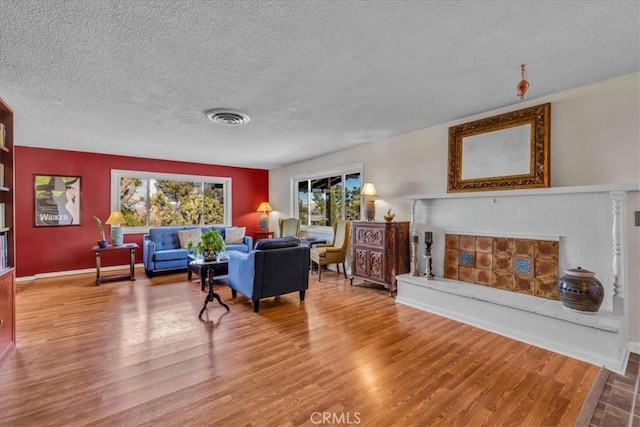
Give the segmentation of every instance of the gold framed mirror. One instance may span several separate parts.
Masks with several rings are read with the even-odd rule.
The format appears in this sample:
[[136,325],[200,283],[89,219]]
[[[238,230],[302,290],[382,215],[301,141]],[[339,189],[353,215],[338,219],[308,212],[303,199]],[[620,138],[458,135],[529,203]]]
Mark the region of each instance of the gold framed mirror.
[[516,189],[550,187],[550,103],[539,105],[455,126],[449,128],[448,163],[448,185],[447,192],[461,192]]

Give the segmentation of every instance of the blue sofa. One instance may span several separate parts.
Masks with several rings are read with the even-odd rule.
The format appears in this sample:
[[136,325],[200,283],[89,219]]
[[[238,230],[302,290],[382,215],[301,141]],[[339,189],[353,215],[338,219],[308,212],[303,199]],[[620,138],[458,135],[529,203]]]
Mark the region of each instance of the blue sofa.
[[[218,230],[224,239],[226,226],[185,226],[173,227],[169,227],[154,227],[150,228],[149,233],[143,235],[143,261],[146,274],[150,279],[155,272],[180,269],[186,269],[188,265],[189,255],[189,250],[181,248],[178,235],[178,231],[200,228],[202,232],[212,229]],[[252,247],[252,237],[245,236],[243,244],[226,245],[226,250],[231,251],[248,252]]]
[[308,246],[300,246],[300,241],[293,237],[259,240],[254,249],[247,253],[229,252],[228,277],[228,283],[232,290],[232,298],[236,297],[238,292],[252,300],[254,312],[258,313],[260,299],[284,294],[292,292],[299,292],[300,300],[304,300],[305,292],[308,287],[310,255]]

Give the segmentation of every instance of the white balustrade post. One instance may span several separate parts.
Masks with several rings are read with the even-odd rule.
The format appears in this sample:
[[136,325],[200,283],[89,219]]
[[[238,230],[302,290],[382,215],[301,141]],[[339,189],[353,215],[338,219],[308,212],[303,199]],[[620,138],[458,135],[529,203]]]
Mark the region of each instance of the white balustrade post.
[[613,255],[613,292],[612,303],[613,313],[619,315],[624,315],[625,272],[624,253],[624,223],[625,217],[624,213],[625,205],[626,193],[622,191],[612,191],[610,194],[612,202],[613,224],[612,231],[613,243],[612,247]]

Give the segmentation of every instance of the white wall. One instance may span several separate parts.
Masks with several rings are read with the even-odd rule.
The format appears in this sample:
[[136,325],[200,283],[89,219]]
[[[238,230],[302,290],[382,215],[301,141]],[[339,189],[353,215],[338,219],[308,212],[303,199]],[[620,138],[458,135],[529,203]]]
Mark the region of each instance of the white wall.
[[[270,200],[274,208],[286,215],[292,212],[290,177],[359,162],[364,162],[364,180],[374,182],[380,198],[376,202],[378,219],[382,219],[386,206],[393,204],[397,220],[410,220],[410,204],[401,197],[408,194],[446,194],[448,127],[455,125],[551,101],[551,186],[568,186],[635,183],[640,182],[640,72],[628,75],[525,102],[515,103],[511,106],[352,148],[270,171]],[[638,266],[640,262],[640,227],[635,227],[629,217],[627,231],[627,238],[631,249],[628,255],[630,302],[630,317],[639,321],[631,323],[631,341],[640,342],[640,274]],[[634,211],[640,210],[640,198],[632,194],[627,214],[631,217]],[[610,256],[611,248],[604,248],[604,256]],[[276,222],[277,214],[271,220]]]

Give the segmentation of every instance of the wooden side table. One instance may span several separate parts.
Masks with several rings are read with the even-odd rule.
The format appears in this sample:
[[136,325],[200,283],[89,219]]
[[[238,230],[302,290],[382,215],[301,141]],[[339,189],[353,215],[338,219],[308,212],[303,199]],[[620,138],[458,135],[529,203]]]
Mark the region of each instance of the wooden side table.
[[[128,243],[121,246],[114,246],[110,245],[106,248],[101,248],[97,245],[93,246],[91,250],[95,253],[96,259],[96,284],[99,285],[105,282],[128,279],[135,282],[135,250],[140,247],[135,243]],[[126,274],[115,274],[107,276],[101,276],[101,253],[111,251],[129,251],[130,255],[130,271]]]
[[254,231],[254,240],[257,241],[261,239],[270,239],[274,238],[274,232],[270,231]]

